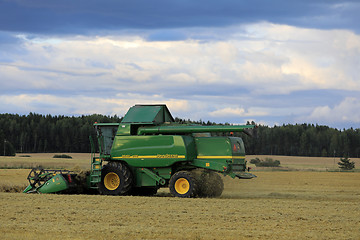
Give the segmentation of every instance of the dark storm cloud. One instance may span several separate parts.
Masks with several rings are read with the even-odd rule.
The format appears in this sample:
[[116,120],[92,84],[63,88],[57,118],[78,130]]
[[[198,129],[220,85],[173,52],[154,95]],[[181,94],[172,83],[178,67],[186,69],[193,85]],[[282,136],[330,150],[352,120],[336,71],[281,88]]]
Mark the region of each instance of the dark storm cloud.
[[[110,0],[106,1],[82,0],[73,1],[67,0],[61,1],[39,0],[0,0],[0,31],[10,31],[32,33],[70,34],[86,34],[92,32],[131,29],[155,29],[170,28],[224,26],[235,24],[247,23],[263,21],[304,27],[329,29],[334,28],[350,29],[359,32],[358,23],[360,19],[359,15],[360,3],[356,1],[322,0],[303,0],[299,1],[279,0],[259,0],[247,1],[235,0],[229,1],[207,0],[189,1],[179,0],[175,1],[161,0],[140,0],[126,1]],[[177,38],[182,37],[173,35],[169,37]]]

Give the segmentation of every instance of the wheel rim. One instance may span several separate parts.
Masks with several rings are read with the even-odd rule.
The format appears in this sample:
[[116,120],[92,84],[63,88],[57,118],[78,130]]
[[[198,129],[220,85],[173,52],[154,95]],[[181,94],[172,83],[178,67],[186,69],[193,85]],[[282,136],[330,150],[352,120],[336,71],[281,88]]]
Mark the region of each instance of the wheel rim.
[[106,175],[104,178],[104,183],[105,187],[109,190],[114,190],[118,188],[120,184],[120,180],[119,176],[115,173],[113,172],[111,172],[107,174]]
[[184,194],[188,192],[190,188],[190,184],[188,180],[184,178],[179,178],[175,183],[175,188],[176,192],[180,194]]

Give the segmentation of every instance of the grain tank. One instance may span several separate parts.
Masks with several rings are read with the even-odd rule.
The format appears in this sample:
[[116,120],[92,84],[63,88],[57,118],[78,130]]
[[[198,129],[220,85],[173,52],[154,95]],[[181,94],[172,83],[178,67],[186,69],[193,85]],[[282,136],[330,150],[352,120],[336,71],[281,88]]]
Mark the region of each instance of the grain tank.
[[99,157],[92,156],[91,170],[89,182],[91,188],[96,188],[101,194],[112,195],[154,195],[160,187],[169,187],[171,193],[177,197],[194,197],[198,196],[213,197],[220,196],[223,190],[223,182],[219,174],[234,178],[249,179],[255,177],[246,167],[244,143],[240,137],[225,136],[221,137],[212,137],[210,133],[219,132],[243,132],[252,129],[255,125],[223,125],[207,126],[176,123],[166,105],[136,105],[131,107],[120,123],[94,123],[97,134],[97,138],[99,145]]

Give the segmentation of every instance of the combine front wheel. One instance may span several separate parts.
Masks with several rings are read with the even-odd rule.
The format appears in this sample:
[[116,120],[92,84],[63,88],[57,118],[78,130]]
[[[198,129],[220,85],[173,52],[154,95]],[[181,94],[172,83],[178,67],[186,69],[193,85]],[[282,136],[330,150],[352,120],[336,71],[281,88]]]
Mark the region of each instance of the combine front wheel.
[[100,194],[107,195],[124,195],[129,192],[132,184],[132,176],[130,171],[128,167],[124,164],[120,162],[110,162],[104,166],[102,170],[101,177],[101,181],[99,184],[99,190]]
[[194,197],[196,194],[196,182],[195,178],[191,172],[187,171],[179,171],[172,176],[169,183],[169,186],[171,194],[177,197],[181,197],[185,198]]

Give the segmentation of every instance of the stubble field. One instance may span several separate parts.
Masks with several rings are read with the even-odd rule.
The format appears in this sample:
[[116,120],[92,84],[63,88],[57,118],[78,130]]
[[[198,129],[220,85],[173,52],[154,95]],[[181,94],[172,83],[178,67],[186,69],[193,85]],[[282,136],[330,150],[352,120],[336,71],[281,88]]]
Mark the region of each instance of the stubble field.
[[[171,197],[168,189],[161,189],[155,197],[150,197],[83,195],[28,194],[0,192],[0,239],[360,239],[360,172],[327,172],[311,168],[311,171],[255,171],[257,178],[249,180],[232,179],[228,177],[224,177],[225,189],[220,198],[204,199],[182,199]],[[8,182],[18,186],[26,184],[26,177],[29,171],[25,169],[0,169],[0,179],[2,183]],[[318,158],[318,166],[322,166],[328,162]],[[293,164],[300,165],[296,157]],[[291,157],[287,161],[291,166]]]

